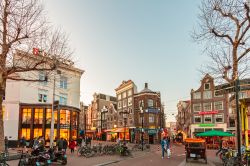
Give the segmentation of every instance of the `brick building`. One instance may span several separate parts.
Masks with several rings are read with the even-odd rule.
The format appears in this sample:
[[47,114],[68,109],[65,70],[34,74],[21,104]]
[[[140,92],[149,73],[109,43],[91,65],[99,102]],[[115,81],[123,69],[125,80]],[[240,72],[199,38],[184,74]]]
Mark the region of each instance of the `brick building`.
[[193,137],[198,133],[207,131],[212,129],[225,131],[227,130],[228,110],[228,96],[226,95],[216,95],[214,90],[215,86],[214,83],[214,79],[208,74],[206,74],[204,78],[201,80],[201,84],[199,88],[196,90],[191,89],[191,120],[192,124],[190,125],[189,134],[192,138]]
[[[134,120],[136,129],[134,129],[135,139],[138,143],[139,142],[141,141],[142,131],[142,127],[144,134],[143,132],[144,141],[147,143],[151,143],[151,144],[159,142],[161,137],[160,136],[160,129],[164,127],[164,114],[161,109],[161,96],[159,92],[155,92],[148,89],[148,85],[149,84],[145,83],[145,88],[140,92],[136,94],[135,93],[134,100],[135,122]],[[140,107],[142,107],[143,113],[141,112]]]

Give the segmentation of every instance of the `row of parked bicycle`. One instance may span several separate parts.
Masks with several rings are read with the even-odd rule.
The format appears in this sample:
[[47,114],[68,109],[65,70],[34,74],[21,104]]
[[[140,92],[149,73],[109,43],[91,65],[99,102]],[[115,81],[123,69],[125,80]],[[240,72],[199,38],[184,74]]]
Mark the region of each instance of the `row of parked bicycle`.
[[[131,152],[132,149],[132,151],[142,150],[142,145],[137,144],[133,146],[130,150],[127,145],[125,144],[116,144],[106,145],[98,144],[96,145],[91,146],[93,147],[86,145],[84,146],[79,148],[77,153],[78,153],[79,156],[90,157],[104,155],[111,155],[118,154],[122,156],[128,156],[132,155]],[[150,146],[148,145],[143,145],[144,149],[146,150],[150,149]]]
[[[56,148],[51,148],[47,150],[45,149],[44,145],[41,140],[36,140],[32,148],[32,149],[31,153],[24,152],[22,149],[20,152],[20,157],[19,161],[18,166],[48,166],[55,162],[58,163],[60,163],[62,165],[66,165],[67,163],[67,157],[65,151],[57,151]],[[8,166],[7,162],[6,162],[8,158],[9,158],[8,153],[1,153],[0,156],[0,166]]]
[[242,154],[241,158],[237,156],[237,151],[229,148],[223,148],[220,153],[220,157],[223,163],[223,166],[250,166],[250,151],[248,150],[242,150]]

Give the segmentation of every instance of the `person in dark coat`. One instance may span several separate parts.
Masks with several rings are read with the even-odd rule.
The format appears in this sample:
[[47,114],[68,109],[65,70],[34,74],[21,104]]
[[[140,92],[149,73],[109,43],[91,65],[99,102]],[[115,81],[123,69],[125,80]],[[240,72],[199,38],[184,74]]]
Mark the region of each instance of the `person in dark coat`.
[[63,150],[66,152],[68,145],[68,143],[66,139],[63,139]]
[[4,140],[5,144],[5,152],[8,153],[8,147],[9,141],[6,135]]
[[58,151],[62,151],[63,147],[63,138],[61,138],[57,140],[56,145],[58,149]]

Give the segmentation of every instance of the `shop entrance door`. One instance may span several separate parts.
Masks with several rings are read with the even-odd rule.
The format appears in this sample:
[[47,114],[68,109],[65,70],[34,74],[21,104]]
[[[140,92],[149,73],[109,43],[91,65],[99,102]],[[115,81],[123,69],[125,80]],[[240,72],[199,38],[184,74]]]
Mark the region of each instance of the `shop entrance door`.
[[154,135],[149,135],[149,144],[154,144]]

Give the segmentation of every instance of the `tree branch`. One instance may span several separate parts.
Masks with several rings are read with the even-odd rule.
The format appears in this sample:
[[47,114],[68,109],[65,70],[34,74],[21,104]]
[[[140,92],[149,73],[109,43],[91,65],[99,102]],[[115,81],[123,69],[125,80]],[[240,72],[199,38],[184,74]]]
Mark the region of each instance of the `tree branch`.
[[233,39],[227,34],[219,34],[218,31],[217,33],[213,27],[211,30],[211,32],[217,37],[227,38],[230,42],[232,45],[234,43]]

